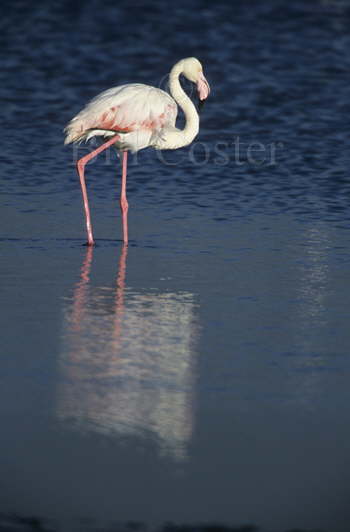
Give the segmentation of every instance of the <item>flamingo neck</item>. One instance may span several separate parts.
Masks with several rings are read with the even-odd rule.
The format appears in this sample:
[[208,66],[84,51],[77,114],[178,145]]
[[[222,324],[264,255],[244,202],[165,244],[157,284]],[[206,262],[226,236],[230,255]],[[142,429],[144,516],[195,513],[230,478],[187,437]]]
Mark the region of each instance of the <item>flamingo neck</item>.
[[169,80],[170,93],[176,102],[184,112],[186,120],[185,126],[183,130],[180,130],[178,134],[182,137],[182,144],[177,147],[185,146],[190,143],[191,143],[198,133],[199,129],[199,117],[195,107],[191,100],[184,91],[180,84],[179,77],[183,71],[183,62],[182,60],[175,64],[170,73]]

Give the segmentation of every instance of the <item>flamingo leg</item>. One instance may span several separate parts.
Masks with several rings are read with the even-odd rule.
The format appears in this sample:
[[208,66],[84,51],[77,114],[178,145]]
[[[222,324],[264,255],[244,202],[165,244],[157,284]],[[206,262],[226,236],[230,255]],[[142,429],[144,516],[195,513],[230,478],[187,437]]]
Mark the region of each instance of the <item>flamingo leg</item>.
[[117,134],[110,139],[95,150],[78,160],[77,165],[77,170],[80,180],[81,187],[86,218],[86,223],[88,238],[87,245],[94,245],[94,241],[93,237],[91,219],[86,186],[85,177],[85,166],[87,162],[112,145],[120,138]]
[[128,219],[127,215],[128,211],[128,204],[126,192],[127,167],[127,154],[128,156],[127,150],[123,151],[122,166],[122,179],[120,199],[120,205],[122,216],[123,238],[124,244],[128,244]]

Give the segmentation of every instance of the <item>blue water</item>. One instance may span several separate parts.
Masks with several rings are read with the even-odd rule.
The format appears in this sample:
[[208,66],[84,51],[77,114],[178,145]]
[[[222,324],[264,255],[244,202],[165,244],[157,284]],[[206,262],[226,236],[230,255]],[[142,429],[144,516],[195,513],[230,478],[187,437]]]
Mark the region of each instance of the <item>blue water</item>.
[[[344,0],[238,1],[117,2],[88,0],[80,5],[69,2],[4,2],[0,9],[0,92],[2,111],[0,264],[2,321],[0,369],[0,530],[110,531],[118,529],[152,529],[170,522],[191,527],[219,523],[235,530],[287,531],[292,529],[349,532],[349,411],[350,341],[349,314],[350,219],[349,138],[350,3]],[[212,92],[201,114],[200,134],[191,146],[170,153],[145,150],[130,158],[128,184],[130,246],[122,246],[119,206],[120,166],[116,153],[109,152],[87,166],[86,173],[97,247],[89,249],[83,245],[86,239],[80,189],[73,162],[94,146],[64,147],[62,129],[89,99],[110,86],[137,81],[165,88],[170,67],[180,58],[193,55],[202,61]]]

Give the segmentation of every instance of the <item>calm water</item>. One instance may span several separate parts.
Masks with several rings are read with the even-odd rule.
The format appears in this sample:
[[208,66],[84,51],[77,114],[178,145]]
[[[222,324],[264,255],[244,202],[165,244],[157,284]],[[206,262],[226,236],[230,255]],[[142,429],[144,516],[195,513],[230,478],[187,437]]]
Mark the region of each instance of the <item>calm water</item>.
[[[349,408],[350,344],[349,312],[350,222],[349,140],[350,2],[339,0],[240,2],[181,0],[174,4],[88,0],[79,6],[72,2],[4,2],[1,7],[0,31],[2,126],[1,171],[1,297],[2,319],[0,371],[0,515],[0,530],[36,529],[33,516],[52,530],[70,531],[113,530],[113,523],[138,522],[150,527],[166,524],[220,523],[233,527],[250,525],[274,532],[296,529],[346,532],[350,530]],[[118,201],[121,170],[115,153],[107,153],[86,168],[97,247],[87,250],[79,185],[74,169],[75,149],[63,146],[62,128],[92,96],[111,86],[137,80],[166,88],[167,74],[177,59],[192,55],[201,59],[213,91],[201,114],[201,131],[193,146],[161,154],[146,149],[130,160],[128,189],[131,242],[127,250],[122,247]],[[93,147],[82,145],[80,156]]]

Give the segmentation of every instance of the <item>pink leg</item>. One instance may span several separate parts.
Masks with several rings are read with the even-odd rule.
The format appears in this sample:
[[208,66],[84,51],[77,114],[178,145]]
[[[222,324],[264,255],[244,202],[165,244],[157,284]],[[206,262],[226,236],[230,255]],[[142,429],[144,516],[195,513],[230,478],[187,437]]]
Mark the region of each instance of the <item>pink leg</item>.
[[123,151],[122,168],[122,182],[121,187],[120,204],[122,216],[123,238],[124,244],[128,244],[128,221],[127,217],[128,209],[128,205],[126,193],[126,189],[127,167],[127,151]]
[[117,134],[110,139],[95,150],[78,160],[77,165],[77,169],[80,179],[81,186],[84,206],[86,218],[86,223],[88,238],[88,245],[93,245],[94,243],[90,213],[86,186],[84,172],[85,166],[87,162],[109,147],[113,144],[120,138]]

